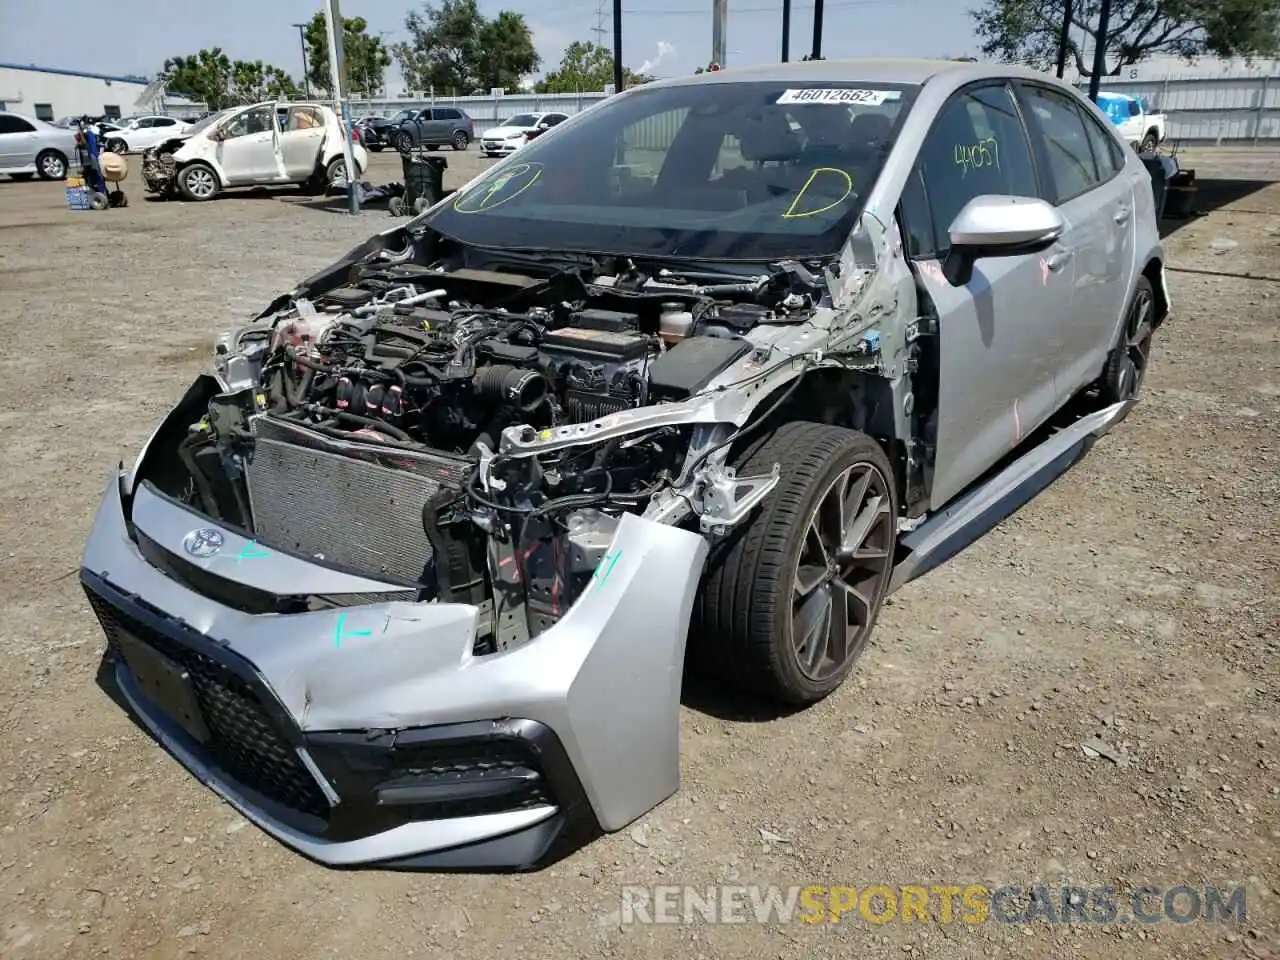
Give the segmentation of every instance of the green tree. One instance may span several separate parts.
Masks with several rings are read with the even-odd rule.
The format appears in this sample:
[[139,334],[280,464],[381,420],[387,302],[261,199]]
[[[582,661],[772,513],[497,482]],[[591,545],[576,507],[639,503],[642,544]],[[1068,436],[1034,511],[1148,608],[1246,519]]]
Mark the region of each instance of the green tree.
[[[367,35],[368,23],[363,17],[343,17],[342,41],[345,93],[363,98],[367,98],[378,95],[384,86],[384,72],[391,62],[389,50],[380,37]],[[308,78],[313,88],[328,91],[331,85],[328,42],[323,11],[316,13],[304,29],[308,60]]]
[[250,62],[237,60],[232,63],[230,95],[236,103],[253,103],[273,99],[287,100],[298,96],[300,92],[294,80],[281,68],[259,61]]
[[[1274,55],[1280,47],[1280,0],[1112,0],[1108,31],[1102,41],[1107,75],[1117,75],[1124,66],[1134,64],[1155,53],[1170,53],[1190,60],[1202,55],[1262,57]],[[972,13],[983,54],[1023,62],[1044,68],[1055,62],[1064,10],[1063,0],[983,0],[983,5]],[[1092,76],[1092,56],[1087,63],[1080,42],[1082,30],[1097,41],[1100,0],[1074,0],[1067,51],[1081,75]]]
[[[534,86],[537,93],[566,93],[582,91],[599,91],[614,82],[614,61],[612,53],[605,46],[589,42],[575,41],[566,48],[558,68],[547,75]],[[623,74],[624,86],[629,87],[648,82],[654,78],[635,73],[624,66]]]
[[502,10],[491,21],[480,13],[476,0],[441,0],[438,6],[430,3],[406,15],[405,28],[411,40],[393,45],[392,52],[400,64],[408,89],[421,93],[430,90],[465,93],[477,88],[486,91],[492,87],[518,89],[521,77],[536,70],[541,62],[533,44],[532,35],[522,14]]
[[172,57],[165,61],[164,72],[168,77],[166,88],[169,92],[207,103],[210,110],[217,111],[234,103],[231,92],[232,62],[219,46],[209,49],[203,49],[193,55]]
[[193,55],[168,58],[163,66],[167,77],[166,90],[206,103],[213,112],[239,104],[257,102],[270,99],[287,99],[298,94],[298,87],[287,72],[276,66],[259,61],[232,60],[218,47],[202,50]]

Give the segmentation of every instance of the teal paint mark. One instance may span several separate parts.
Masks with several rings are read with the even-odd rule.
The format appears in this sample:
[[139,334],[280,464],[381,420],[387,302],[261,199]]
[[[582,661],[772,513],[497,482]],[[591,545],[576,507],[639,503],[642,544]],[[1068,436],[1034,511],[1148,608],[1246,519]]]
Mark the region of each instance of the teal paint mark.
[[602,587],[611,574],[623,551],[619,550],[612,553],[606,554],[597,568],[596,575]]
[[366,637],[372,635],[372,629],[352,630],[346,630],[345,625],[347,616],[346,612],[338,615],[335,627],[334,635],[335,639],[335,648],[339,648],[344,637]]
[[251,540],[246,543],[239,553],[234,559],[238,563],[244,560],[262,558],[270,555],[270,551],[259,547],[255,541]]

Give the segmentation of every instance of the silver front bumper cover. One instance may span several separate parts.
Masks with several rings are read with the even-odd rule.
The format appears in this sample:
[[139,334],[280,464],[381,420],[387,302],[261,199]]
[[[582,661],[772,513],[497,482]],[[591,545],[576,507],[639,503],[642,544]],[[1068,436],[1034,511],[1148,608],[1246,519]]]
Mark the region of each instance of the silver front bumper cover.
[[[483,657],[472,654],[478,610],[466,604],[393,602],[294,614],[250,614],[213,601],[151,566],[131,539],[123,508],[123,474],[112,476],[95,519],[82,561],[85,571],[226,647],[252,664],[301,732],[392,730],[507,717],[523,717],[544,724],[560,739],[601,829],[618,830],[679,789],[679,702],[686,632],[708,544],[696,534],[624,514],[609,552],[614,561],[557,624],[523,647]],[[514,833],[557,813],[554,806],[409,824],[356,840],[335,843],[304,834],[275,819],[192,751],[139,692],[124,672],[123,692],[153,734],[197,776],[263,829],[304,854],[329,865],[353,865],[408,857]],[[308,594],[377,593],[404,589],[328,568],[265,548],[142,486],[133,493],[131,521],[148,539],[219,577],[262,590]],[[183,541],[193,530],[218,530],[222,548],[203,560],[184,553]],[[333,789],[317,776],[327,795]]]

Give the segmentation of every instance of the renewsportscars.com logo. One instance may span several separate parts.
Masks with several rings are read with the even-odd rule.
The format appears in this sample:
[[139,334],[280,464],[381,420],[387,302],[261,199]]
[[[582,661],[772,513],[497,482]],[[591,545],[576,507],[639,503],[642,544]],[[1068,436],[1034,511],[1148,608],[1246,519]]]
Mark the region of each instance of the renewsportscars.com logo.
[[904,923],[1026,924],[1038,921],[1054,924],[1173,923],[1184,924],[1198,921],[1244,923],[1246,916],[1245,888],[1144,885],[1123,893],[1115,887],[936,885],[804,886],[629,886],[622,888],[621,924],[758,923],[794,923],[817,924],[859,921],[873,924]]

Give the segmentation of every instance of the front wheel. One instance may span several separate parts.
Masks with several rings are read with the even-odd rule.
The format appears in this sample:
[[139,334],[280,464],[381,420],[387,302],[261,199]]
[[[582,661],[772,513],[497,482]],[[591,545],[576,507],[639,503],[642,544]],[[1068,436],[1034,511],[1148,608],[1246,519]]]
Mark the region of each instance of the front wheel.
[[783,425],[756,446],[736,467],[740,476],[763,474],[780,464],[781,480],[750,521],[714,550],[700,594],[697,644],[702,659],[717,674],[728,677],[734,685],[789,704],[811,704],[828,695],[843,682],[866,647],[889,584],[895,548],[897,497],[892,468],[883,450],[873,439],[859,432],[819,423],[800,422]]
[[401,131],[396,138],[396,146],[399,152],[406,154],[412,150],[413,146],[413,140],[410,134],[405,131]]
[[470,138],[465,131],[457,131],[453,136],[451,143],[452,147],[455,151],[462,151],[466,150],[470,142]]
[[1140,152],[1144,154],[1154,153],[1157,149],[1159,145],[1159,139],[1156,133],[1153,131],[1147,133],[1140,144]]
[[105,144],[106,151],[123,155],[127,153],[128,149],[126,141],[118,137],[108,138]]
[[60,180],[65,179],[68,169],[67,159],[56,150],[46,150],[39,154],[36,159],[37,174],[44,180]]
[[189,201],[201,202],[211,200],[217,195],[219,188],[217,177],[212,169],[202,164],[193,164],[182,169],[178,175],[177,182],[178,188],[183,198]]

